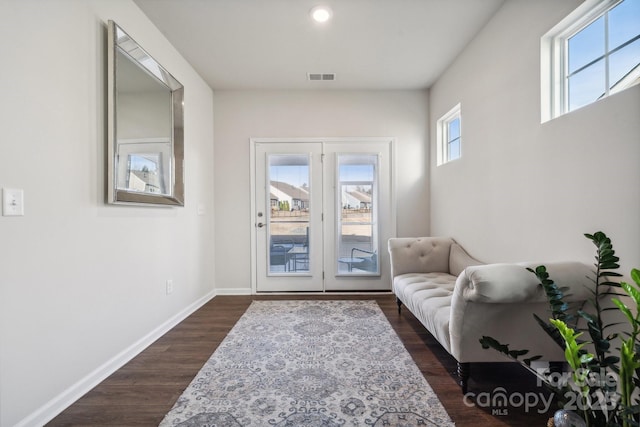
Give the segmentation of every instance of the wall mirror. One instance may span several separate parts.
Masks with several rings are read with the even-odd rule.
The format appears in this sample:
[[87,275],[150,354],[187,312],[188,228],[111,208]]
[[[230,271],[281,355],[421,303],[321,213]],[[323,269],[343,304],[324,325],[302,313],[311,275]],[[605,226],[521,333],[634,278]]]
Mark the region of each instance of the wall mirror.
[[184,206],[184,169],[183,86],[122,29],[114,21],[108,21],[108,129],[107,202],[116,204],[125,203]]

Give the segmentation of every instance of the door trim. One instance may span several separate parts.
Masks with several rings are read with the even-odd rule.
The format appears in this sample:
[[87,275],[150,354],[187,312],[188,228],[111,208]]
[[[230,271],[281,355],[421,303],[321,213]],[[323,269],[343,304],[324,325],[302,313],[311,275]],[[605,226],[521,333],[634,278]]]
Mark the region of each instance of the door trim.
[[[396,196],[396,137],[330,137],[326,138],[318,137],[282,138],[264,137],[250,137],[249,142],[250,160],[249,164],[250,180],[250,255],[251,270],[250,272],[251,282],[251,295],[257,295],[257,263],[256,230],[257,219],[256,214],[256,191],[255,187],[256,171],[256,143],[356,143],[379,142],[389,142],[391,146],[390,196],[391,202],[391,223],[392,237],[397,236],[397,228],[396,215],[397,211]],[[318,294],[327,293],[324,290]],[[381,245],[383,250],[386,247]]]

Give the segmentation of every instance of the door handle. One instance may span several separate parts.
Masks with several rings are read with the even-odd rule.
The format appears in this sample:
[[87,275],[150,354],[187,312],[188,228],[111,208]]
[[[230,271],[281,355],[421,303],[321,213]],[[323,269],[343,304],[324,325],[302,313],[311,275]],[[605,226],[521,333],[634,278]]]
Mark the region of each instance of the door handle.
[[256,226],[259,228],[261,228],[265,226],[265,224],[264,224],[260,222],[261,223],[257,223]]

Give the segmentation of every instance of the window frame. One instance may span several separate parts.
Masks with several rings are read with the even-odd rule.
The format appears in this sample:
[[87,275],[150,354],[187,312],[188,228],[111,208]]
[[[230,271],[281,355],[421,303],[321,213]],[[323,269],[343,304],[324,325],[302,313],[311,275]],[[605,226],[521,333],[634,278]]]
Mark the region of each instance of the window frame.
[[[462,125],[461,104],[459,103],[440,118],[437,122],[437,133],[436,137],[437,143],[437,167],[459,159],[462,157]],[[450,145],[451,141],[450,136],[449,126],[455,119],[459,119],[459,134],[458,138],[459,146],[459,155],[455,158],[451,158]]]
[[[541,123],[547,121],[592,104],[597,100],[571,110],[569,108],[568,42],[571,38],[626,0],[585,0],[583,3],[541,38]],[[605,98],[618,91],[610,89],[608,80],[609,72],[608,57],[616,51],[609,49],[608,42],[602,59],[606,60],[605,74],[606,82],[604,95],[600,99]],[[608,31],[605,30],[605,41],[608,37]]]

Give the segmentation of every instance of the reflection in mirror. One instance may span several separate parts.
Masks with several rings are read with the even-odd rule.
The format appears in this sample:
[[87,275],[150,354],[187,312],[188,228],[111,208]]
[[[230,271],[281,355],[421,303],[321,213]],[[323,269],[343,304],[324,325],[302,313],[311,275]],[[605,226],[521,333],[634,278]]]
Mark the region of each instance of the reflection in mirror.
[[183,156],[183,86],[147,53],[113,21],[109,21],[109,36],[108,63],[109,69],[109,108],[108,203],[137,203],[184,206]]

